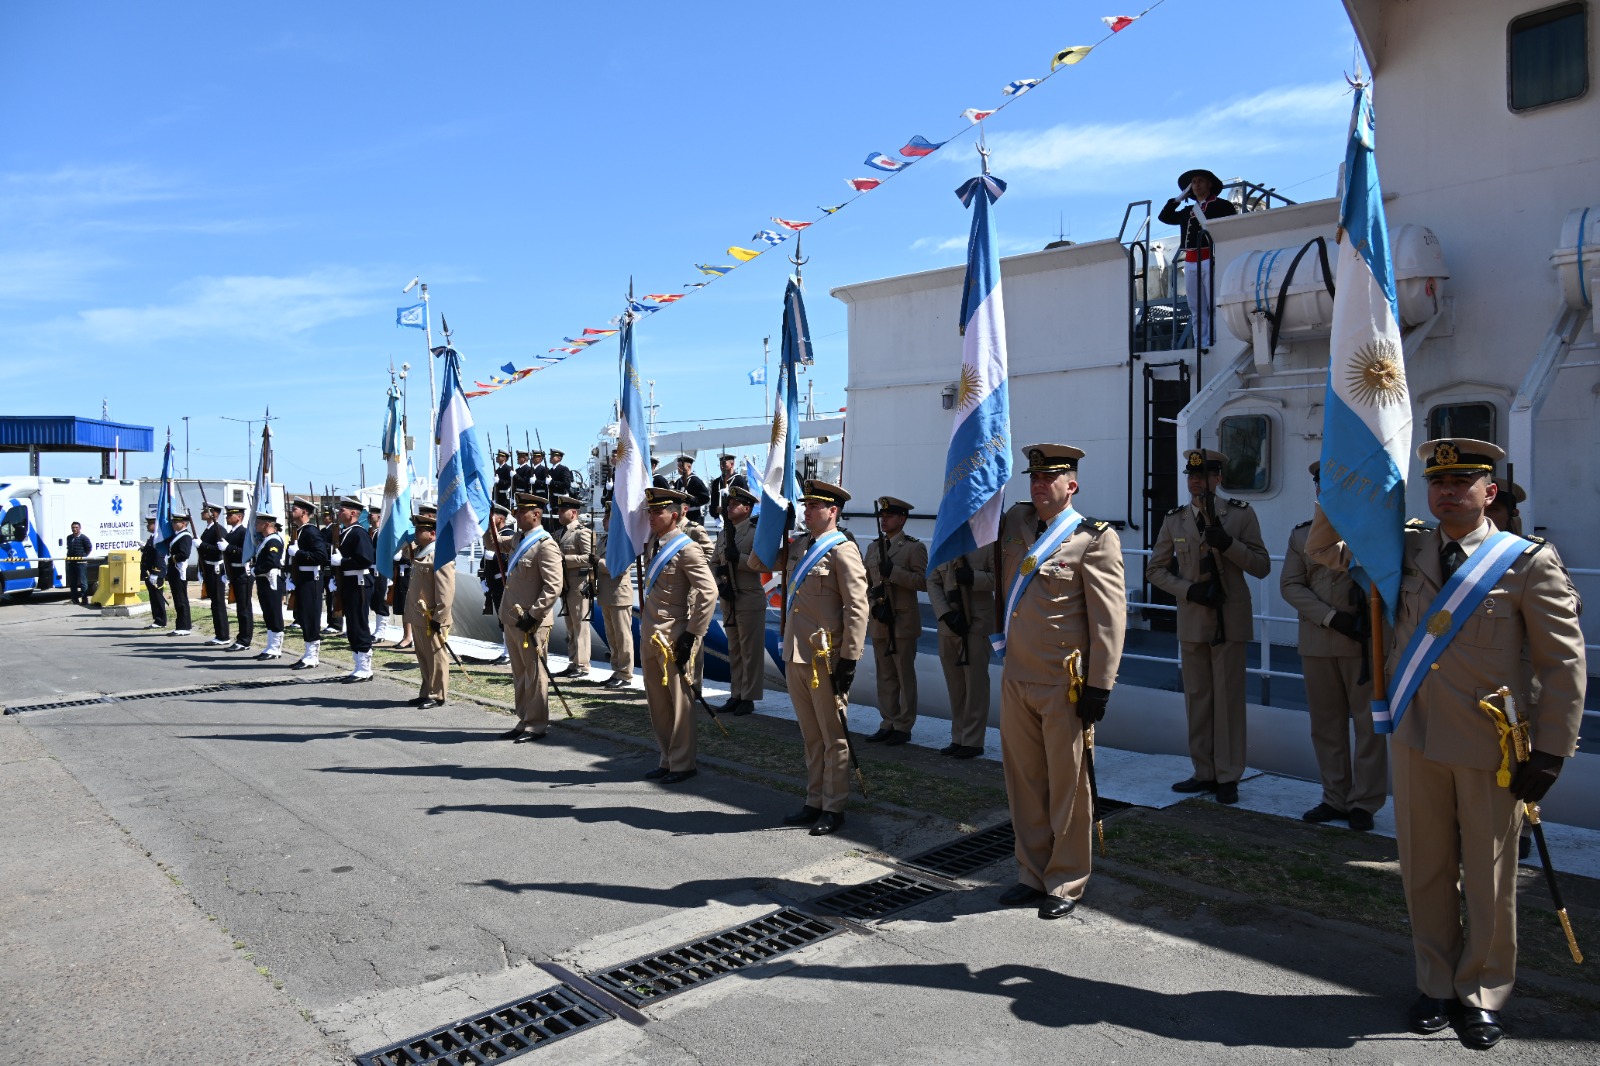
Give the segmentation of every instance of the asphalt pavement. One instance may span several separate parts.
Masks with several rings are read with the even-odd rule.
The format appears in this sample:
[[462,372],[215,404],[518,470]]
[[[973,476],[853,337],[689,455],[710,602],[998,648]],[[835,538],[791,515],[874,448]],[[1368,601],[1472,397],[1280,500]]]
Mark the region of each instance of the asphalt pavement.
[[[0,703],[22,707],[115,695],[121,700],[15,713],[0,724],[0,798],[12,815],[1,821],[0,1044],[13,1062],[336,1062],[552,987],[565,972],[586,975],[893,871],[886,863],[959,836],[947,819],[853,813],[841,835],[817,838],[778,822],[799,801],[753,777],[708,768],[673,789],[640,779],[658,761],[650,749],[556,722],[546,742],[516,746],[494,739],[510,719],[469,702],[421,711],[404,704],[415,688],[388,680],[342,686],[333,667],[301,674],[203,646],[203,635],[174,639],[51,601],[0,607]],[[1098,874],[1078,912],[1055,923],[993,903],[1016,874],[1007,858],[911,908],[881,920],[830,924],[827,938],[529,1052],[524,1062],[669,1063],[1053,1062],[1086,1054],[1110,1063],[1279,1062],[1314,1057],[1361,1063],[1455,1061],[1466,1054],[1453,1037],[1411,1037],[1398,1024],[1412,992],[1409,951],[1391,938],[1295,916],[1240,926],[1201,909],[1177,916],[1151,890]],[[1595,1014],[1530,997],[1513,1006],[1499,1060],[1587,1063],[1596,1059]],[[295,684],[182,694],[182,690],[266,678]]]

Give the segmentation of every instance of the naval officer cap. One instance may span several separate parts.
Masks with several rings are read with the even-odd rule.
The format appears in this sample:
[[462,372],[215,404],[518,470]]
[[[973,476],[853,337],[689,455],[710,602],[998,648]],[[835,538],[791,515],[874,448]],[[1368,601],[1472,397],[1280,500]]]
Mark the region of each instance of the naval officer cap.
[[365,506],[358,498],[346,496],[340,499],[337,504],[338,510],[353,510],[359,512],[365,510]]
[[1311,463],[1308,468],[1310,474],[1315,481],[1320,481],[1320,460]]
[[914,508],[911,504],[895,497],[885,495],[878,498],[877,503],[880,514],[890,514],[909,515]]
[[417,505],[417,515],[437,516],[437,506],[433,504],[424,503]]
[[577,508],[581,507],[583,503],[581,499],[565,494],[559,494],[554,497],[553,501],[556,505],[558,509]]
[[685,454],[681,454],[676,457],[676,462],[692,464],[696,461],[693,455]]
[[505,516],[511,516],[511,509],[503,504],[496,502],[491,506],[491,514],[495,514]]
[[437,522],[435,517],[430,515],[419,515],[413,519],[413,524],[415,531],[419,532],[426,531],[432,532],[436,531]]
[[516,497],[515,510],[519,513],[531,510],[544,510],[547,505],[547,501],[539,495],[531,493],[518,493]]
[[760,501],[757,495],[749,489],[742,486],[734,485],[729,491],[728,495],[732,501],[748,504],[753,506]]
[[303,498],[295,497],[290,502],[291,509],[297,509],[302,511],[309,515],[316,514],[316,508],[314,504]]
[[1186,474],[1193,475],[1203,472],[1221,472],[1227,460],[1226,455],[1218,451],[1211,450],[1191,449],[1184,452],[1184,465]]
[[236,514],[243,515],[245,512],[245,508],[241,506],[231,505],[226,508],[226,513],[230,515]]
[[215,516],[221,513],[220,506],[204,503],[201,511],[202,517],[211,516]]
[[517,450],[515,454],[518,460],[526,460],[529,456],[529,452],[525,450]]
[[280,522],[280,518],[269,510],[261,510],[256,512],[255,517],[256,521],[267,521],[276,524]]
[[689,500],[687,493],[667,487],[652,486],[645,489],[645,499],[647,508],[651,510],[661,509],[674,506],[679,506]]
[[722,453],[717,456],[719,461],[736,461],[736,456],[729,453]]
[[805,479],[802,484],[802,502],[819,502],[833,506],[841,506],[851,498],[851,494],[841,487],[819,479]]
[[510,458],[510,453],[503,449],[496,452],[495,459],[505,459]]
[[1086,454],[1082,449],[1069,445],[1054,443],[1039,443],[1025,446],[1022,451],[1029,461],[1025,473],[1051,473],[1076,472],[1079,462]]
[[1493,443],[1467,438],[1440,438],[1423,443],[1417,450],[1418,458],[1424,461],[1424,477],[1430,477],[1437,474],[1459,472],[1486,472],[1492,475],[1496,463],[1506,458],[1505,451]]
[[178,512],[170,515],[170,521],[175,522],[181,521],[187,523],[192,523],[191,516],[186,512]]
[[564,458],[565,452],[559,449],[551,449],[550,454],[551,458],[558,460]]
[[531,458],[542,460],[545,455],[544,451],[541,449],[535,449],[529,454]]
[[1496,477],[1494,482],[1501,497],[1512,500],[1519,504],[1526,501],[1527,495],[1523,487],[1503,477]]

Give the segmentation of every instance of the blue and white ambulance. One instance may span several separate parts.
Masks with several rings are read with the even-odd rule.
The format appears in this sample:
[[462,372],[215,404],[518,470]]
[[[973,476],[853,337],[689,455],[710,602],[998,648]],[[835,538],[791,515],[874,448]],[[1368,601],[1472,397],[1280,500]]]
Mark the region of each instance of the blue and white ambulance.
[[92,588],[100,564],[111,550],[138,549],[144,541],[143,521],[140,511],[140,487],[138,481],[107,478],[68,478],[0,475],[0,589],[9,597],[26,596],[37,590],[66,588],[66,543],[73,522],[78,522],[93,546],[89,561],[89,580]]

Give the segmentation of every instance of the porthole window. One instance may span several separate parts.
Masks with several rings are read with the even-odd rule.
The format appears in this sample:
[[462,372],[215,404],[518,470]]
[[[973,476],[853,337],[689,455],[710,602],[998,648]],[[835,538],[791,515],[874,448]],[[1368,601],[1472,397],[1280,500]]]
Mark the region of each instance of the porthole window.
[[1269,486],[1271,421],[1264,413],[1224,416],[1219,425],[1219,448],[1228,458],[1223,471],[1222,488],[1229,491],[1253,493],[1265,492]]
[[1571,2],[1523,15],[1511,21],[1508,27],[1508,103],[1512,111],[1523,111],[1579,97],[1585,94],[1588,84],[1587,3]]
[[1431,409],[1428,415],[1428,436],[1430,440],[1451,437],[1460,437],[1496,443],[1496,412],[1493,405],[1479,402],[1438,405]]

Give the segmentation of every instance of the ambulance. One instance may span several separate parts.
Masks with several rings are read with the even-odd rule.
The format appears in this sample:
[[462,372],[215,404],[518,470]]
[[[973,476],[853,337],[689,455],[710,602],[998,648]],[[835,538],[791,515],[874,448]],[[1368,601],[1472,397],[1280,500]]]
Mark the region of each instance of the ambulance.
[[140,510],[140,486],[137,480],[0,475],[0,590],[9,598],[23,598],[38,590],[66,588],[66,542],[75,521],[92,543],[88,579],[91,590],[108,551],[140,548],[145,538]]

